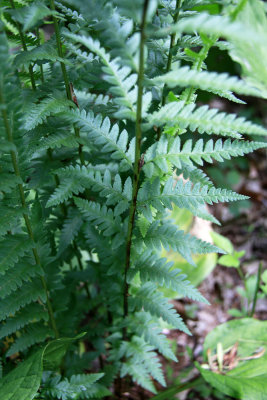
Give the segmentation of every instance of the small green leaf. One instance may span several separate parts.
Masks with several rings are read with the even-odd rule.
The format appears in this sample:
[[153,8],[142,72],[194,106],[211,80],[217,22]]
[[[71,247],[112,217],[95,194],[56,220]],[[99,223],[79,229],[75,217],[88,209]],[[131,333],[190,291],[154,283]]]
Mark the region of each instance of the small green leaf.
[[228,255],[224,255],[219,258],[218,261],[219,264],[227,267],[231,267],[238,268],[240,266],[240,262],[238,258],[231,254],[226,254]]
[[230,240],[225,237],[221,235],[216,232],[211,232],[210,234],[213,241],[215,245],[219,247],[225,251],[230,254],[232,254],[234,250],[233,246]]

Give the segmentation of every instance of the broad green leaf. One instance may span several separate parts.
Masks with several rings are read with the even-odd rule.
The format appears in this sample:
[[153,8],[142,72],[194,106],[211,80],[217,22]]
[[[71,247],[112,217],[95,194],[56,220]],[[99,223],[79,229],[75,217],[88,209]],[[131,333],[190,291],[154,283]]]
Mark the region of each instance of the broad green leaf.
[[83,337],[86,333],[82,333],[73,338],[63,338],[57,339],[52,341],[46,346],[43,358],[43,365],[46,370],[50,370],[55,368],[59,366],[61,362],[62,358],[66,352],[70,344],[74,341],[78,340]]
[[84,332],[74,338],[63,338],[52,341],[43,349],[35,353],[25,361],[19,364],[19,366],[6,375],[0,381],[0,400],[30,400],[34,398],[39,388],[42,376],[43,368],[48,369],[52,369],[60,364],[61,360],[65,353],[70,343],[84,336]]
[[43,357],[44,349],[42,349],[23,362],[16,368],[0,380],[0,396],[1,400],[29,400],[33,399],[39,388],[42,376],[42,361]]
[[198,367],[205,380],[219,391],[236,399],[249,400],[262,400],[267,399],[267,354],[266,350],[267,346],[267,321],[260,321],[249,318],[237,319],[218,326],[212,331],[207,336],[204,343],[204,355],[210,349],[212,355],[216,353],[217,345],[220,342],[225,353],[237,343],[237,354],[235,357],[236,367],[229,370],[224,365],[223,373],[215,372],[199,366]]

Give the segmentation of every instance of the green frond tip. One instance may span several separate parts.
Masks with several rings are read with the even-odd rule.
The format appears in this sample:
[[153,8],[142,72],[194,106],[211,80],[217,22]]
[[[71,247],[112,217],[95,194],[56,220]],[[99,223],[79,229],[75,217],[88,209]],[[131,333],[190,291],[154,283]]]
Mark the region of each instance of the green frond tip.
[[106,205],[101,206],[99,203],[90,201],[76,197],[74,197],[74,202],[83,215],[84,214],[87,220],[94,223],[94,225],[98,227],[98,229],[102,231],[104,236],[109,237],[115,235],[113,248],[115,249],[124,243],[125,239],[125,235],[123,231],[122,222],[120,216],[115,216],[113,210],[106,207]]
[[66,31],[64,33],[65,37],[85,46],[89,51],[97,55],[100,59],[103,65],[102,69],[104,73],[104,80],[110,84],[110,92],[114,97],[114,103],[118,106],[118,110],[114,115],[118,118],[122,119],[125,118],[135,120],[136,114],[136,88],[137,74],[132,74],[131,69],[127,66],[121,66],[119,57],[111,61],[110,54],[105,51],[105,49],[100,46],[100,42],[97,40],[93,40],[91,37],[74,34]]
[[152,145],[146,152],[144,159],[145,163],[142,169],[149,178],[158,174],[158,170],[168,174],[169,168],[169,164],[171,164],[178,168],[182,169],[183,163],[193,166],[193,162],[202,166],[204,161],[211,163],[215,160],[220,162],[235,156],[241,156],[260,148],[267,148],[267,142],[252,142],[240,140],[236,140],[232,141],[228,139],[224,142],[220,139],[215,142],[211,139],[205,143],[203,139],[199,139],[195,144],[190,138],[182,146],[180,137],[169,139],[165,136],[162,136],[159,142]]
[[207,186],[201,186],[198,182],[193,186],[190,181],[185,182],[181,179],[175,180],[171,178],[167,181],[162,191],[161,189],[160,180],[156,177],[152,182],[146,181],[139,191],[137,205],[139,212],[142,212],[148,220],[152,222],[153,218],[152,217],[150,206],[161,212],[165,212],[165,208],[172,210],[172,203],[176,204],[179,208],[183,208],[187,209],[200,218],[209,219],[206,211],[202,208],[205,203],[212,205],[213,203],[234,201],[248,199],[248,197],[243,195],[238,194],[230,190]]
[[7,270],[13,267],[19,260],[23,256],[29,253],[33,246],[33,243],[29,240],[28,236],[21,234],[7,236],[0,241],[0,274],[4,274]]
[[[187,279],[186,281],[186,275],[182,274],[179,269],[173,269],[173,262],[167,262],[167,258],[158,258],[157,254],[152,253],[151,250],[145,250],[140,256],[137,260],[135,264],[135,268],[130,269],[130,275],[134,275],[139,270],[141,282],[146,282],[151,281],[157,284],[162,287],[166,287],[173,290],[177,292],[178,295],[189,298],[193,300],[209,304],[209,303],[200,293]],[[199,245],[204,247],[206,242],[199,242]],[[210,248],[211,252],[215,250],[214,246],[213,248]],[[179,234],[179,230],[177,233]],[[216,250],[218,251],[218,247]]]
[[32,130],[38,125],[44,122],[48,116],[57,114],[71,107],[75,106],[73,102],[68,100],[59,98],[48,97],[37,104],[31,105],[31,109],[26,111],[24,126],[24,130]]
[[[127,373],[131,373],[133,365],[139,366],[139,372],[143,371],[144,374],[142,378],[139,378],[139,384],[151,391],[153,387],[154,388],[152,383],[149,379],[150,375],[162,385],[166,386],[165,379],[161,369],[161,365],[158,359],[157,354],[153,351],[153,347],[152,347],[145,342],[144,339],[136,336],[133,336],[129,342],[123,342],[120,349],[120,355],[125,357],[126,361],[122,365],[121,376],[125,376]],[[155,392],[155,389],[152,391]]]
[[120,170],[126,171],[126,170],[134,168],[132,166],[134,160],[135,138],[129,144],[128,134],[125,129],[120,132],[118,124],[111,125],[110,119],[105,116],[104,120],[100,114],[96,116],[90,111],[86,114],[85,110],[80,111],[77,109],[64,114],[64,118],[66,118],[70,121],[77,124],[81,129],[81,133],[88,138],[89,142],[93,141],[97,146],[101,147],[101,151],[105,153],[112,153],[111,158],[120,161]]
[[154,347],[163,355],[167,358],[172,360],[176,362],[178,361],[175,355],[172,350],[169,342],[166,335],[162,334],[162,331],[154,321],[150,314],[143,311],[141,311],[134,314],[131,318],[129,323],[131,330],[137,334],[140,338],[143,335],[145,341],[149,344]]
[[86,188],[90,188],[94,191],[99,192],[100,196],[106,198],[106,205],[116,205],[114,209],[114,215],[116,216],[122,214],[127,209],[132,198],[132,182],[130,177],[127,178],[123,185],[120,175],[116,174],[113,181],[109,169],[106,169],[103,176],[99,170],[96,170],[89,166],[87,167],[78,165],[75,167],[72,166],[60,169],[55,171],[63,180],[48,200],[46,207],[55,206],[65,201],[72,196],[72,193],[78,194],[79,192],[83,192]]
[[180,129],[185,129],[189,128],[193,133],[196,129],[200,133],[214,134],[236,138],[241,138],[240,134],[263,135],[267,135],[267,129],[251,122],[234,114],[227,114],[216,109],[212,109],[207,106],[196,107],[195,103],[186,105],[183,101],[179,102],[171,102],[152,114],[148,118],[148,123],[143,125],[146,128],[154,126],[160,127],[165,125],[169,127],[178,125]]
[[192,254],[205,254],[214,252],[218,252],[223,253],[223,251],[218,248],[210,243],[201,240],[193,236],[184,233],[184,231],[178,229],[176,225],[168,222],[166,222],[160,226],[159,221],[154,221],[150,226],[145,237],[141,239],[136,239],[136,243],[139,248],[140,244],[139,241],[143,242],[146,245],[147,249],[154,248],[160,251],[162,245],[168,252],[170,248],[174,251],[176,251],[192,265],[195,266],[195,264],[192,258]]
[[102,378],[104,374],[102,373],[96,374],[84,374],[72,375],[70,379],[66,378],[60,381],[60,375],[52,380],[46,392],[47,395],[60,399],[60,398],[65,399],[78,398],[80,399],[101,398],[112,395],[110,391],[102,385],[96,382]]
[[69,62],[63,58],[59,57],[55,47],[55,44],[50,44],[52,43],[48,42],[40,46],[36,47],[31,50],[25,51],[18,54],[15,58],[14,63],[15,67],[28,66],[33,62],[40,61],[42,61],[42,63],[49,62],[55,62],[57,61],[65,63],[71,63]]
[[149,312],[153,316],[160,318],[160,317],[165,321],[170,324],[175,328],[184,332],[191,336],[191,333],[185,324],[180,316],[175,310],[172,305],[165,297],[156,290],[156,286],[152,283],[148,282],[138,289],[137,290],[134,296],[130,297],[129,302],[130,309],[139,311],[143,309],[145,311]]
[[[244,81],[234,76],[231,76],[226,73],[221,73],[206,71],[199,71],[195,69],[190,69],[187,65],[160,76],[155,77],[152,82],[164,84],[171,88],[178,87],[176,86],[185,87],[190,86],[196,88],[227,97],[226,91],[230,92],[234,92],[241,95],[261,97],[261,92],[256,88],[251,86]],[[228,93],[229,96],[232,93]],[[231,95],[230,98],[232,100]]]

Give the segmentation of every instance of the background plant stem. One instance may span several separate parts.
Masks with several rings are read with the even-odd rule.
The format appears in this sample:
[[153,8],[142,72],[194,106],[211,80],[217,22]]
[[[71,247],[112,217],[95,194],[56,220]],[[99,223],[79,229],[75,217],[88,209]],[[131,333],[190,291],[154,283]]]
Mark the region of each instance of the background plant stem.
[[[144,2],[141,26],[140,48],[139,57],[139,69],[137,85],[138,85],[137,105],[136,118],[136,134],[135,153],[134,174],[133,187],[132,200],[130,208],[129,217],[128,228],[126,240],[126,258],[124,276],[124,300],[123,304],[124,312],[124,319],[128,314],[128,305],[129,285],[127,282],[127,274],[130,266],[131,254],[131,250],[132,236],[134,224],[134,220],[136,209],[137,198],[139,186],[140,165],[141,151],[141,146],[142,132],[141,128],[142,114],[143,83],[144,73],[144,55],[145,35],[146,19],[149,1],[150,0],[145,0]],[[126,329],[124,329],[124,338],[126,335]]]
[[258,268],[257,275],[257,279],[255,289],[253,301],[252,308],[250,313],[250,317],[254,317],[252,316],[254,315],[256,306],[258,293],[260,284],[262,268],[262,262],[260,262]]

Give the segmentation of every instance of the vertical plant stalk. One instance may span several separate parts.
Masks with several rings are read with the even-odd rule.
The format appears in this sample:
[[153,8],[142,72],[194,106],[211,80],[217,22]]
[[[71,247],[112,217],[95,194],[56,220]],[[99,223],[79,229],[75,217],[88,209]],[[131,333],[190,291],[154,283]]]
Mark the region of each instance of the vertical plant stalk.
[[[60,337],[59,335],[55,320],[51,302],[50,302],[47,285],[45,280],[43,276],[40,276],[41,282],[46,294],[46,301],[50,322],[56,338]],[[2,115],[6,132],[7,139],[11,144],[15,145],[11,128],[10,127],[6,110],[5,105],[4,97],[2,91],[2,87],[0,87],[0,103],[2,107]],[[15,175],[22,180],[21,176],[18,163],[17,155],[15,151],[11,150],[10,152],[14,171]],[[35,243],[33,231],[30,220],[27,214],[23,212],[23,216],[28,234],[29,237],[33,243]],[[18,186],[21,204],[23,209],[26,210],[27,207],[25,197],[24,189],[22,183],[19,183]],[[42,269],[42,266],[36,245],[32,249],[36,265]]]
[[[173,53],[173,49],[175,45],[176,35],[176,33],[172,33],[170,37],[170,43],[168,55],[166,70],[166,73],[170,71],[172,63]],[[181,1],[183,0],[176,0],[176,4],[175,11],[173,19],[173,22],[174,24],[178,22],[179,15],[181,6]],[[165,84],[163,89],[162,100],[162,106],[164,106],[166,102],[166,97],[165,93],[167,85]]]
[[[170,44],[168,54],[167,64],[166,69],[166,73],[170,71],[172,63],[173,53],[173,49],[175,45],[176,35],[176,33],[172,33],[170,37]],[[182,0],[176,0],[176,5],[173,20],[174,23],[177,23],[178,21],[181,5]],[[161,106],[164,106],[166,103],[166,96],[165,91],[166,93],[167,86],[168,85],[164,84],[162,95]],[[157,140],[159,140],[161,136],[161,130],[160,126],[157,130]]]
[[[214,36],[214,37],[208,39],[206,36],[207,43],[205,43],[203,47],[198,54],[198,58],[196,62],[194,64],[192,68],[198,71],[200,71],[202,67],[204,61],[207,57],[210,49],[214,44],[217,40],[218,38]],[[183,96],[184,93],[188,92],[185,101],[187,104],[191,102],[196,90],[193,86],[189,89],[185,89],[181,96]]]
[[[19,23],[16,20],[15,22],[16,26],[18,30],[22,46],[22,47],[24,51],[28,51],[26,41]],[[36,90],[35,77],[34,79],[33,67],[31,63],[29,66],[29,71],[32,88],[34,90]],[[15,9],[15,5],[13,0],[10,0],[11,7],[14,9]]]
[[[60,62],[63,78],[65,86],[66,94],[68,100],[73,101],[71,91],[70,84],[65,64],[62,62]],[[53,19],[57,45],[57,49],[59,57],[64,58],[60,36],[59,26],[58,21],[56,16],[54,14]],[[83,147],[80,143],[79,146],[78,151],[80,160],[82,165],[85,165],[85,160],[83,151]],[[74,125],[73,125],[76,138],[80,138],[80,134],[79,129]],[[54,0],[50,0],[50,7],[52,11],[56,11],[55,4]]]
[[[126,240],[126,258],[124,274],[124,298],[123,303],[124,315],[124,319],[128,314],[128,307],[129,285],[127,282],[127,274],[130,266],[131,254],[132,235],[133,231],[135,214],[136,210],[137,198],[139,186],[139,180],[141,165],[140,166],[141,152],[141,147],[142,131],[141,127],[142,115],[143,83],[144,73],[144,56],[145,34],[146,20],[149,0],[145,0],[144,2],[141,25],[140,27],[141,31],[140,45],[139,60],[139,68],[137,85],[138,85],[137,105],[135,133],[136,133],[135,153],[134,174],[133,187],[132,200],[130,208],[129,217],[128,228]],[[124,338],[126,335],[126,330],[124,330]]]
[[[36,29],[36,36],[38,45],[40,46],[41,43],[40,38],[40,34],[38,26]],[[40,64],[40,68],[41,80],[43,84],[44,82],[44,77],[43,66],[44,65]]]
[[262,262],[260,262],[259,265],[257,275],[257,279],[255,289],[253,301],[252,308],[250,313],[250,317],[254,317],[253,316],[255,312],[257,300],[258,293],[260,284],[262,268]]

